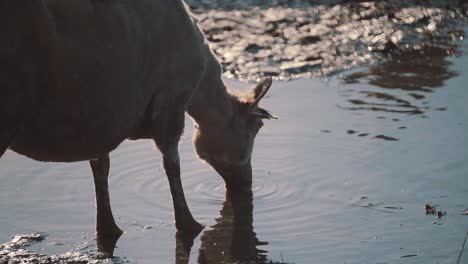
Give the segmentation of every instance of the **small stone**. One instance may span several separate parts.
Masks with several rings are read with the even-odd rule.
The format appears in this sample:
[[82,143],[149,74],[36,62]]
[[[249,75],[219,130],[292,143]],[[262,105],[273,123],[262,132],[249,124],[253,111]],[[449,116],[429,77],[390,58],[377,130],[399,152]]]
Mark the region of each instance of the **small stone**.
[[302,45],[307,45],[316,43],[320,41],[322,39],[319,36],[311,35],[307,36],[305,36],[300,38],[298,41],[299,44]]
[[446,212],[444,211],[437,211],[436,218],[438,219],[442,218],[442,216],[446,215]]
[[398,139],[391,137],[383,135],[378,135],[374,137],[374,138],[378,139],[382,139],[388,141],[398,141]]
[[297,74],[306,72],[314,69],[318,69],[322,63],[322,59],[320,59],[315,61],[293,62],[287,62],[282,64],[280,68],[282,70],[287,72],[291,74]]

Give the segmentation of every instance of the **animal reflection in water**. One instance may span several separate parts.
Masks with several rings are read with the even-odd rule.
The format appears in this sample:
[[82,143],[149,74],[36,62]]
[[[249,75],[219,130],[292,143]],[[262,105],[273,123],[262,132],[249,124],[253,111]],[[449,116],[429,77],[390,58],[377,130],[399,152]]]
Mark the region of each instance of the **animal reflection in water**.
[[444,48],[426,46],[419,50],[392,54],[392,58],[387,61],[372,66],[368,69],[347,75],[343,78],[347,85],[361,82],[371,84],[378,88],[371,90],[367,88],[363,89],[361,85],[354,86],[348,106],[343,105],[341,108],[360,111],[365,110],[379,112],[419,115],[423,115],[430,107],[426,102],[420,102],[425,99],[427,94],[432,92],[443,85],[445,81],[457,75],[450,67],[453,63],[447,60],[448,53],[458,54],[459,50],[456,46],[450,47],[450,52]]
[[[267,257],[267,251],[257,248],[269,243],[259,241],[254,231],[253,222],[253,196],[251,192],[249,193],[226,193],[226,198],[220,213],[220,217],[216,219],[216,224],[205,230],[201,236],[201,245],[198,254],[197,260],[199,264],[240,263],[273,263]],[[190,260],[190,255],[194,241],[197,235],[178,231],[176,235],[175,259],[177,264],[187,264]],[[112,255],[117,239],[98,240],[98,246],[101,252],[107,255]]]
[[[199,264],[236,263],[270,263],[267,258],[266,252],[257,247],[268,244],[269,243],[259,241],[256,236],[253,225],[253,203],[252,194],[248,195],[231,194],[227,193],[226,199],[220,212],[220,217],[216,219],[216,223],[207,230],[201,235],[201,243],[197,260]],[[181,237],[177,237],[176,256],[176,264],[183,264],[188,263],[191,244],[193,240],[188,240]]]

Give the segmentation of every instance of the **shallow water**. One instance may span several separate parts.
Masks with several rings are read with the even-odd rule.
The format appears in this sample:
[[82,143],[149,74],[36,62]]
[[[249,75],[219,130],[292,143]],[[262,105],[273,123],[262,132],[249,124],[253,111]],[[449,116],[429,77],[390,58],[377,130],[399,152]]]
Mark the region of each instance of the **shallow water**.
[[[161,165],[161,156],[150,141],[125,142],[111,154],[111,172],[110,181],[111,199],[118,224],[126,231],[117,244],[115,263],[226,263],[251,260],[259,262],[269,259],[291,263],[456,263],[468,225],[468,217],[459,213],[468,207],[468,88],[468,57],[450,57],[433,49],[416,57],[409,55],[368,68],[361,68],[330,78],[275,83],[268,98],[264,99],[263,106],[280,116],[280,120],[268,121],[258,137],[253,155],[254,179],[253,204],[247,197],[225,202],[223,180],[210,168],[196,159],[191,143],[191,121],[187,118],[187,129],[180,146],[183,181],[188,202],[196,219],[208,226],[195,240],[189,255],[175,236],[169,187]],[[93,254],[96,250],[94,235],[94,202],[91,172],[86,162],[64,164],[40,163],[8,151],[0,161],[0,243],[10,241],[9,236],[18,233],[45,232],[47,239],[28,248],[47,255],[64,253],[71,250]],[[429,201],[448,213],[440,219],[425,214],[423,207]],[[233,87],[245,87],[243,83],[228,81]],[[462,256],[461,263],[468,262],[468,253]]]

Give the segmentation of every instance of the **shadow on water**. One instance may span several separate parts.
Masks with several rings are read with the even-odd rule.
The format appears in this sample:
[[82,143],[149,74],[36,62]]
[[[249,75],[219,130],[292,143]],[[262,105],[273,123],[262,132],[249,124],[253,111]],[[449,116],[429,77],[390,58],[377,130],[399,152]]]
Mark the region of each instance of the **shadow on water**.
[[201,238],[201,246],[199,251],[198,264],[213,263],[247,262],[262,263],[267,262],[266,251],[257,248],[257,246],[266,245],[269,243],[259,241],[256,236],[253,225],[253,197],[252,193],[239,195],[228,193],[222,209],[220,212],[221,216],[216,219],[216,224],[212,226],[210,230],[204,232]]
[[343,79],[346,84],[367,83],[379,88],[378,90],[370,89],[369,86],[355,86],[357,90],[353,90],[351,98],[347,100],[351,106],[339,106],[348,110],[364,110],[408,114],[415,114],[422,115],[430,108],[424,100],[428,94],[443,86],[445,81],[458,75],[451,67],[452,62],[446,59],[449,54],[457,54],[458,50],[454,47],[451,49],[436,47],[426,46],[418,50],[401,52],[389,55],[389,60],[373,66],[368,69],[347,75]]
[[[286,264],[283,260],[279,262],[271,260],[268,256],[268,252],[259,248],[269,244],[258,239],[253,226],[253,192],[236,194],[226,193],[226,197],[220,212],[220,217],[216,219],[216,223],[202,233],[201,238],[201,245],[198,252],[197,263],[202,264],[235,263]],[[47,256],[25,249],[26,247],[44,240],[46,235],[40,234],[16,235],[11,242],[0,245],[0,263],[8,263],[13,260],[23,261],[29,263],[101,263],[98,261],[111,258],[113,263],[120,263],[126,259],[113,256],[116,245],[120,237],[96,237],[97,253],[73,251],[64,254]],[[176,243],[175,250],[175,264],[189,264],[194,240],[200,234],[188,234],[177,232],[175,238]]]
[[[267,256],[267,251],[257,248],[260,246],[268,245],[268,243],[260,241],[256,236],[253,225],[253,197],[252,193],[246,194],[232,194],[226,193],[226,199],[220,212],[221,216],[216,219],[216,223],[203,233],[201,237],[201,244],[197,261],[199,264],[222,263],[280,263],[269,260]],[[176,235],[176,264],[184,264],[189,262],[189,257],[194,238]]]
[[[199,264],[224,263],[277,263],[268,258],[267,251],[257,248],[260,246],[268,245],[268,243],[260,241],[257,237],[253,225],[253,193],[246,193],[236,194],[226,193],[226,199],[220,212],[220,217],[216,219],[216,223],[203,233],[201,237],[201,244],[197,261]],[[176,242],[175,253],[176,264],[186,264],[190,262],[190,254],[194,244],[194,240],[199,234],[188,234],[177,232],[175,239]],[[105,257],[112,256],[119,237],[114,238],[97,238],[97,244],[99,252]]]

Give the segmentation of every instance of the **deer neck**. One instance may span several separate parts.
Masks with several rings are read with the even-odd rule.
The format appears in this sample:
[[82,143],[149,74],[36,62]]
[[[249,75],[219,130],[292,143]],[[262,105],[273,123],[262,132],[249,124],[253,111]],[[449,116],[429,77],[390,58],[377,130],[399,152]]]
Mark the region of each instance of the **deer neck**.
[[233,106],[234,104],[232,95],[230,95],[221,77],[221,70],[219,64],[216,60],[216,63],[213,63],[207,67],[205,76],[200,83],[198,88],[191,99],[187,109],[188,114],[191,116],[198,125],[200,129],[218,127],[223,127],[231,120],[233,113]]

